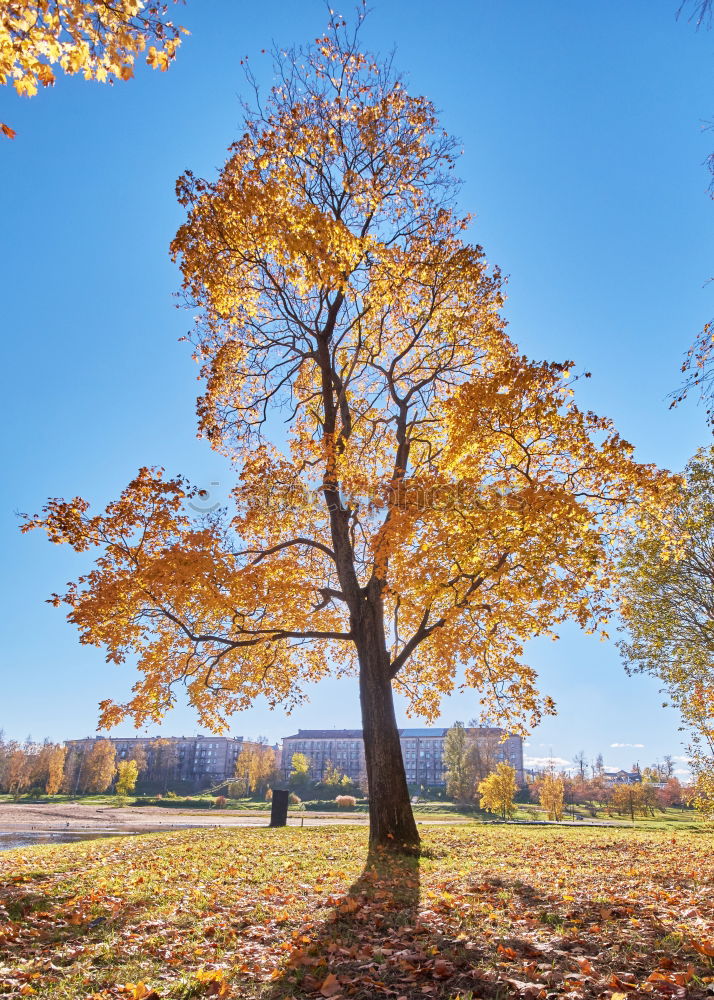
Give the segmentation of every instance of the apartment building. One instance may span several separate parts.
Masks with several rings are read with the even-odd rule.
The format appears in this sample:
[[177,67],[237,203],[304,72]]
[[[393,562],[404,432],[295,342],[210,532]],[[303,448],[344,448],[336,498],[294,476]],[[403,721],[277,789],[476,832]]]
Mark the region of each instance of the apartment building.
[[[239,737],[197,736],[190,737],[122,737],[108,738],[115,748],[117,762],[131,759],[138,753],[146,758],[146,769],[141,778],[142,782],[171,785],[180,782],[198,788],[208,787],[229,779],[234,775],[236,760],[242,748],[256,745]],[[65,741],[69,753],[86,754],[100,737],[89,737],[85,739]]]
[[[356,782],[363,783],[366,771],[362,730],[302,730],[283,739],[281,768],[285,777],[290,774],[292,754],[304,753],[311,762],[310,776],[316,781],[322,780],[327,766],[331,764]],[[447,728],[406,728],[400,730],[400,741],[407,779],[410,785],[436,787],[445,785],[443,754]],[[517,780],[521,785],[524,780],[522,739],[517,736],[508,736],[504,741],[504,731],[496,727],[466,728],[467,738],[478,746],[483,756],[485,766],[489,769],[504,760],[515,768]]]
[[[408,784],[430,786],[445,786],[443,757],[447,728],[400,729],[400,739]],[[485,774],[503,760],[515,768],[517,783],[522,784],[524,780],[522,739],[518,736],[506,736],[503,729],[496,727],[465,727],[466,740],[476,745],[480,753]]]
[[296,753],[303,753],[310,761],[310,777],[315,781],[321,781],[329,764],[333,765],[341,772],[357,783],[364,781],[366,771],[362,730],[298,730],[297,734],[282,739],[281,770],[286,778],[290,775],[292,755]]

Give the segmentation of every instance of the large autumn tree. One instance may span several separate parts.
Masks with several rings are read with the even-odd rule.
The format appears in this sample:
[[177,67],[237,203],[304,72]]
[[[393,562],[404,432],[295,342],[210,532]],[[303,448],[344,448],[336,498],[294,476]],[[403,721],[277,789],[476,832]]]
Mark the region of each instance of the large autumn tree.
[[414,846],[419,839],[410,804],[392,698],[396,688],[425,720],[435,718],[441,695],[463,686],[477,689],[489,713],[513,727],[553,707],[537,693],[535,671],[521,660],[525,640],[553,632],[568,617],[595,631],[608,616],[607,590],[619,541],[632,516],[665,502],[673,483],[667,475],[633,462],[630,448],[605,420],[574,406],[569,363],[532,363],[520,355],[504,329],[501,278],[467,237],[470,221],[455,211],[455,142],[441,130],[431,102],[409,92],[390,66],[359,50],[355,33],[339,21],[308,50],[277,56],[277,83],[260,99],[216,180],[183,175],[177,189],[188,216],[173,242],[187,300],[198,318],[193,337],[206,388],[198,404],[201,432],[232,462],[238,479],[227,516],[193,519],[187,502],[198,493],[183,480],[146,467],[105,512],[93,514],[84,500],[52,500],[26,527],[42,526],[53,541],[100,550],[95,568],[54,601],[67,603],[83,642],[104,646],[112,662],[136,656],[141,675],[127,704],[102,703],[101,723],[157,720],[170,708],[182,683],[204,726],[219,730],[228,714],[247,708],[257,695],[292,707],[304,696],[304,686],[329,674],[358,674],[369,788],[371,843]]

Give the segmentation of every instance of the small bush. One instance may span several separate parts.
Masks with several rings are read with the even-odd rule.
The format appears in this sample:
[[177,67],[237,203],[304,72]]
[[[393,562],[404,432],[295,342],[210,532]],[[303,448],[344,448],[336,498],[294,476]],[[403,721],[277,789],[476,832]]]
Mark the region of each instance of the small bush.
[[[299,805],[302,801],[298,795],[293,792],[290,792],[288,800],[290,805]],[[271,800],[272,798],[272,792],[271,794]]]
[[349,795],[339,795],[334,799],[339,809],[354,809],[356,805],[356,797]]
[[268,788],[265,794],[265,801],[270,802],[272,801],[273,795],[273,790],[270,788]]
[[[307,810],[330,813],[336,812],[340,811],[341,807],[336,802],[334,798],[329,799],[324,799],[304,800],[302,804]],[[368,811],[368,805],[367,800],[356,798],[356,802],[355,811],[362,812]]]
[[215,807],[221,809],[226,807],[227,800],[225,796],[221,795],[215,798]]

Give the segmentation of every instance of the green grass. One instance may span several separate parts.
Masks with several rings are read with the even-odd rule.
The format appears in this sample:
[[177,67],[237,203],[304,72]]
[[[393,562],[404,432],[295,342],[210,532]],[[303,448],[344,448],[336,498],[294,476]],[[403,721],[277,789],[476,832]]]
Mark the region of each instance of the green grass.
[[8,998],[34,996],[57,1000],[185,1000],[206,997],[266,1000],[336,997],[465,1000],[466,996],[496,998],[531,995],[595,998],[617,994],[705,998],[714,979],[713,842],[710,830],[672,833],[667,827],[598,829],[470,825],[429,830],[420,857],[368,855],[364,828],[192,830],[3,852],[0,858],[0,993]]

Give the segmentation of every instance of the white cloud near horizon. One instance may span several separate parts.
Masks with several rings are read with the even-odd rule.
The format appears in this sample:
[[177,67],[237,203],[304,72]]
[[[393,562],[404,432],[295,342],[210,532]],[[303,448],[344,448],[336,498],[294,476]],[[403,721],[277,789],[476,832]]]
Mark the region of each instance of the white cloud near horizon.
[[556,766],[565,767],[570,767],[572,762],[560,757],[538,757],[524,756],[524,765],[532,768]]
[[610,743],[610,748],[644,748],[645,744],[640,743],[618,742]]

